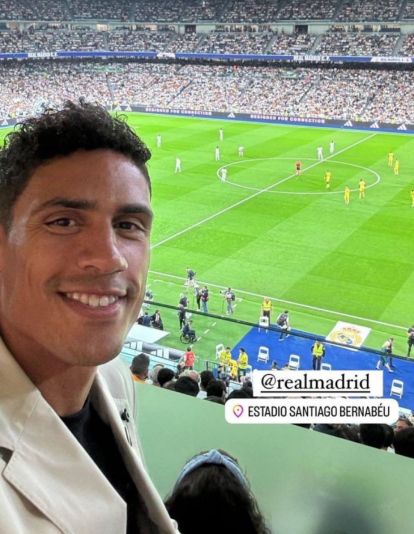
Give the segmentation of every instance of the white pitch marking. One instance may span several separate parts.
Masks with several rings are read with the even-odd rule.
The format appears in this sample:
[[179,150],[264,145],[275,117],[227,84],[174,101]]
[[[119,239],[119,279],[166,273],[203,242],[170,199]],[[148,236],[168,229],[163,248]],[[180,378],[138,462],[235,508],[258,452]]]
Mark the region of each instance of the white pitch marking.
[[207,334],[209,334],[207,333],[211,330],[207,329],[202,333]]
[[[291,191],[268,191],[268,193],[275,194],[302,195],[332,195],[343,194],[343,189],[338,191],[298,191],[299,192]],[[381,180],[380,174],[371,169],[355,164],[332,160],[332,163],[336,163],[361,169],[376,176],[376,181],[365,187],[368,189],[377,185]],[[232,186],[254,191],[260,191],[260,189],[252,186],[244,185],[227,180],[226,182]],[[287,159],[295,161],[298,158],[288,158],[270,157],[268,158],[262,158],[252,159],[248,161],[261,161]],[[236,164],[245,162],[240,161],[238,162],[234,162],[224,166],[225,167],[238,165]],[[352,192],[359,192],[358,188],[349,190]],[[310,169],[311,167],[304,168],[303,171]],[[304,159],[311,159],[309,158],[301,158]],[[322,161],[316,160],[320,163]]]
[[[152,250],[186,233],[191,230],[200,226],[205,223],[214,219],[238,206],[243,204],[256,197],[266,192],[292,178],[296,177],[296,174],[292,174],[267,187],[255,192],[243,199],[215,213],[198,222],[183,229],[151,246]],[[374,133],[356,142],[328,157],[321,161],[318,161],[303,170],[307,170],[321,164],[322,163],[331,159],[332,157],[344,152],[366,141],[377,135],[377,133]]]
[[[264,298],[266,296],[268,296],[274,301],[299,307],[310,310],[323,312],[332,315],[355,319],[375,324],[399,329],[405,331],[406,327],[394,324],[362,317],[355,315],[310,305],[300,303],[266,295],[265,295],[234,288],[234,292],[239,292],[249,296]],[[184,278],[174,275],[153,271],[149,271],[151,274],[160,275],[177,279],[181,281]],[[225,289],[227,287],[208,282],[200,281],[203,284],[221,289]]]

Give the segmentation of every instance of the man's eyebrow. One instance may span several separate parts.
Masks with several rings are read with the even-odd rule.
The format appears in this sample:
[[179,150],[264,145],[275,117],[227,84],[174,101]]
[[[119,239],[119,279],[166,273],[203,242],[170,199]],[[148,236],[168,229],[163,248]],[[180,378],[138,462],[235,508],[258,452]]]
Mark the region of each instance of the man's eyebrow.
[[120,214],[142,214],[146,215],[151,221],[153,218],[153,211],[146,205],[139,203],[131,203],[133,204],[128,204],[121,206],[117,209],[117,213]]
[[[62,197],[55,197],[37,206],[33,213],[38,213],[45,209],[52,207],[58,207],[90,211],[97,208],[97,202],[81,199],[74,199]],[[151,221],[153,218],[153,212],[147,205],[140,203],[129,203],[118,207],[116,211],[117,215],[122,214],[145,214]]]
[[96,208],[96,203],[87,200],[77,199],[73,199],[62,197],[55,197],[41,204],[35,208],[34,213],[42,212],[41,211],[50,207],[58,207],[74,209],[87,210],[91,210]]

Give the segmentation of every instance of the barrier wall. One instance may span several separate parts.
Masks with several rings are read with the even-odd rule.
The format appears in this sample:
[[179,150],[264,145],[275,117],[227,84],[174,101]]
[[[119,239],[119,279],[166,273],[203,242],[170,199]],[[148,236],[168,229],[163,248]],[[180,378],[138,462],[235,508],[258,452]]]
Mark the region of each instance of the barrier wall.
[[[281,534],[381,534],[405,534],[413,529],[410,511],[412,506],[412,481],[414,474],[414,460],[291,425],[230,425],[225,421],[223,406],[147,385],[137,384],[139,411],[139,429],[148,468],[152,478],[163,498],[170,492],[178,474],[186,461],[198,452],[212,448],[221,448],[236,456],[247,474],[253,490],[273,532]],[[211,514],[214,525],[214,510],[205,512]]]

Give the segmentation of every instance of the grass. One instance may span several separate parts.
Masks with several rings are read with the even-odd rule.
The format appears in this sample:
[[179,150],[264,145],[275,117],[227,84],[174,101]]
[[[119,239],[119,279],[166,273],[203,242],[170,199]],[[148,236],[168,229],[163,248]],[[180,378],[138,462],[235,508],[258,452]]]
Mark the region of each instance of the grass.
[[[274,299],[274,310],[290,309],[292,327],[324,335],[340,320],[372,328],[365,344],[377,349],[390,334],[396,338],[396,353],[406,354],[406,328],[414,323],[414,300],[411,293],[414,282],[414,210],[411,206],[410,192],[414,187],[414,138],[407,135],[182,118],[153,115],[128,114],[129,122],[152,149],[153,157],[149,164],[153,185],[153,207],[156,215],[152,237],[152,254],[149,283],[157,301],[177,305],[188,265],[196,271],[198,280],[208,285],[211,293],[209,310],[221,315],[223,303],[218,290],[231,285],[238,297],[235,318],[258,321],[263,294]],[[212,358],[216,343],[236,344],[247,328],[204,317],[196,317],[195,326],[202,338],[197,346],[201,357]],[[169,345],[178,346],[178,321],[174,311],[164,310],[163,315],[166,328],[172,334],[165,339]],[[316,161],[316,146],[322,145],[327,158],[330,139],[335,139],[337,153],[321,162]],[[400,176],[395,176],[387,164],[387,155],[392,150],[401,162]],[[367,182],[366,198],[359,201],[357,187],[361,176]],[[222,165],[228,165],[228,183],[221,183],[216,173]],[[333,171],[331,190],[326,189],[323,177],[326,170]],[[351,202],[347,207],[342,199],[345,185],[351,187]],[[294,175],[294,163],[298,158],[302,161],[304,170],[299,177]],[[174,174],[176,155],[182,159],[182,173]],[[219,144],[223,156],[220,162],[214,161],[214,149]],[[240,161],[237,151],[239,145],[245,146],[245,157]],[[162,135],[162,148],[155,147],[157,133]],[[219,142],[218,129],[224,128],[224,141]]]

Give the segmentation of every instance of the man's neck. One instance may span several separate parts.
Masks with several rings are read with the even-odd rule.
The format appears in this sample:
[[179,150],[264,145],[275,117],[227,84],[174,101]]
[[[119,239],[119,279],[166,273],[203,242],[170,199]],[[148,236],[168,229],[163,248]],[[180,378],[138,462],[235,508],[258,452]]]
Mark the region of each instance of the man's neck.
[[29,376],[41,392],[46,401],[49,403],[59,416],[67,416],[79,412],[83,407],[90,392],[96,373],[96,367],[69,367],[58,375],[50,376],[41,380]]
[[[4,340],[10,351],[17,362],[21,367],[28,377],[39,390],[44,398],[57,413],[60,417],[73,414],[81,410],[85,403],[91,389],[96,374],[97,366],[92,366],[70,365],[56,359],[51,363],[50,355],[41,354],[33,348],[27,351],[14,350],[13,343],[11,344]],[[44,365],[43,362],[48,362],[48,365]]]

